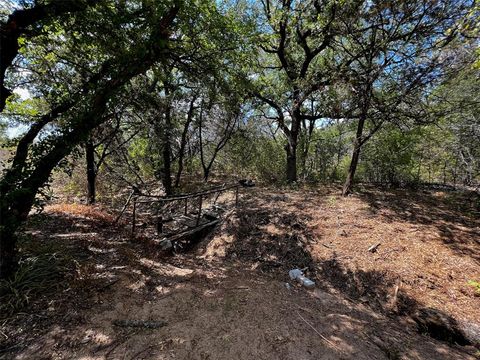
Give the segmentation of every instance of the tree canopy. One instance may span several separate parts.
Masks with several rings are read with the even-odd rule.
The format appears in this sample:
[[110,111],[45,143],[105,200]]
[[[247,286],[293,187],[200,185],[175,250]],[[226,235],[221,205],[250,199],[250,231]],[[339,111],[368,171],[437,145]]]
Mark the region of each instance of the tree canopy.
[[[342,181],[344,196],[352,191],[355,179],[394,185],[431,182],[478,187],[480,172],[478,5],[473,1],[440,0],[388,1],[334,0],[189,1],[177,0],[36,0],[14,3],[2,10],[0,76],[1,95],[0,141],[13,153],[7,157],[0,183],[0,277],[10,273],[15,266],[15,234],[41,196],[57,168],[82,166],[79,153],[85,153],[89,203],[96,202],[96,177],[108,176],[118,188],[146,189],[150,184],[162,184],[162,193],[168,197],[188,185],[192,178],[208,181],[214,177],[252,177],[267,183],[280,183]],[[7,128],[13,131],[13,136],[3,135]]]

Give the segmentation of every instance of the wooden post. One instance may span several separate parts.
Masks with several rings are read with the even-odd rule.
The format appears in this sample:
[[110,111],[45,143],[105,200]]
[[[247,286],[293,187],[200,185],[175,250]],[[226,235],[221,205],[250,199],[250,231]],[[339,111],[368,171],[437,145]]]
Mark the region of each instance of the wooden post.
[[199,202],[198,215],[196,225],[198,226],[200,222],[202,207],[203,197],[201,194],[199,197]]
[[188,211],[188,198],[185,198],[184,213],[185,217],[187,215]]
[[239,186],[236,187],[235,196],[235,206],[238,207],[239,190]]
[[133,200],[132,221],[132,236],[136,235],[135,234],[136,224],[136,197],[134,197]]

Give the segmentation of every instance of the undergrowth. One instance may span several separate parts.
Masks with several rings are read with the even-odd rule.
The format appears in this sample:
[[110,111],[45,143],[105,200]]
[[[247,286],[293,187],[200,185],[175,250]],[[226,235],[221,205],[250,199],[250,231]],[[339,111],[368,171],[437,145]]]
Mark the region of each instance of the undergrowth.
[[38,251],[35,255],[31,254],[26,254],[19,262],[17,270],[12,277],[0,280],[0,318],[8,317],[14,313],[20,311],[29,305],[32,299],[43,297],[58,291],[64,286],[64,279],[67,273],[71,272],[74,263],[70,257],[58,252],[50,252]]

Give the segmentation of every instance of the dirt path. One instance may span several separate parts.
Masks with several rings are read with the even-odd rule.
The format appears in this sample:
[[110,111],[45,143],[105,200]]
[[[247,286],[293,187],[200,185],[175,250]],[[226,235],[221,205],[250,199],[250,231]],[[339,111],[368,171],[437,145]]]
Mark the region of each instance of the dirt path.
[[[322,219],[328,222],[329,206],[337,212],[338,201],[329,200],[331,195],[274,194],[263,191],[245,198],[238,213],[223,224],[214,235],[191,252],[170,257],[161,256],[147,240],[131,240],[116,227],[110,225],[108,215],[78,207],[70,208],[54,207],[32,222],[30,229],[33,239],[44,246],[54,240],[58,247],[74,255],[79,264],[75,276],[61,292],[47,299],[32,299],[31,311],[7,318],[2,325],[2,332],[7,338],[0,344],[5,359],[176,359],[474,359],[475,348],[452,346],[419,333],[414,322],[407,317],[396,315],[384,309],[386,303],[378,290],[379,278],[376,288],[369,289],[370,282],[358,279],[363,292],[343,278],[345,289],[338,284],[342,279],[326,273],[324,254],[319,248],[331,251],[335,246],[336,257],[341,258],[342,235],[335,238],[325,234],[334,230],[318,223]],[[309,274],[319,285],[314,292],[294,286],[286,288],[287,270],[294,266],[310,268]],[[167,324],[159,329],[114,326],[117,320],[163,321]],[[343,272],[352,264],[339,260]],[[361,248],[370,241],[366,239],[359,243]],[[363,266],[359,260],[363,254],[357,258],[357,266]],[[311,212],[321,206],[324,211]],[[357,271],[352,277],[360,277]]]

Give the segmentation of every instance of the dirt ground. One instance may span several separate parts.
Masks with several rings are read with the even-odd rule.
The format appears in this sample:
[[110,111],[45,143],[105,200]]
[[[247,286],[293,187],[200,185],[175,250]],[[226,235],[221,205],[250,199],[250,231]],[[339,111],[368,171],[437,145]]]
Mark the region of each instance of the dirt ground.
[[[157,246],[147,238],[131,239],[126,224],[113,224],[113,217],[104,210],[78,205],[56,205],[47,207],[43,214],[33,216],[27,229],[28,235],[22,250],[30,253],[44,249],[66,255],[75,266],[59,283],[54,293],[34,295],[26,308],[14,314],[0,316],[0,358],[7,359],[474,359],[479,356],[478,348],[441,341],[425,333],[413,319],[419,309],[431,309],[454,322],[480,329],[480,298],[468,281],[480,281],[480,221],[478,199],[471,194],[434,191],[414,192],[365,189],[347,198],[340,197],[336,188],[280,192],[256,187],[242,195],[239,208],[210,236],[187,253],[168,256],[159,252]],[[295,267],[306,268],[306,274],[317,282],[315,290],[309,291],[290,282],[287,271]],[[116,326],[122,320],[161,321],[166,325],[158,328]],[[367,248],[379,243],[377,251],[372,253]]]

